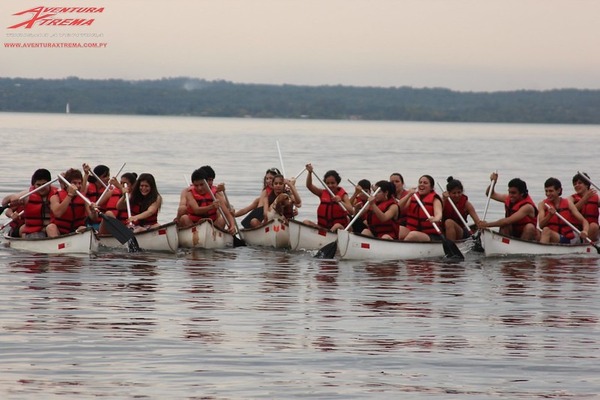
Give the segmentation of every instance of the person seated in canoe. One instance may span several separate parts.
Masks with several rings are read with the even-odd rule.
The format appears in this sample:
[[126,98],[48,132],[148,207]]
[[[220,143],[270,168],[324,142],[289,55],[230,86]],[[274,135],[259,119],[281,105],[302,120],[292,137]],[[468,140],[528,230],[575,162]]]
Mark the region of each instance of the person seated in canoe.
[[[350,201],[353,206],[353,215],[357,215],[367,202],[372,191],[371,182],[367,179],[362,179],[358,181],[354,192],[350,198]],[[353,232],[361,232],[368,227],[361,218],[358,218],[353,224],[351,228]]]
[[[395,191],[394,196],[397,202],[397,203],[407,195],[409,191],[405,187],[403,175],[397,172],[395,172],[390,175],[390,181],[395,185]],[[398,224],[402,226],[406,226],[406,216],[401,208],[397,220]]]
[[[38,169],[33,173],[29,190],[13,195],[7,196],[7,201],[16,210],[9,209],[17,215],[22,211],[22,213],[19,219],[20,224],[14,226],[15,231],[11,233],[11,236],[28,238],[41,237],[47,237],[46,228],[50,223],[50,197],[56,192],[57,188],[48,183],[52,180],[50,171],[46,169]],[[27,196],[20,200],[22,196]],[[31,191],[35,192],[28,195]],[[39,188],[41,189],[34,191]]]
[[[551,177],[546,180],[544,185],[545,189],[546,199],[540,202],[538,206],[539,211],[538,220],[539,225],[542,230],[540,239],[540,243],[553,243],[570,244],[581,243],[580,239],[584,239],[588,238],[589,223],[578,210],[570,198],[566,197],[561,197],[562,193],[562,184],[558,179]],[[583,227],[579,235],[565,220],[573,225],[579,224]],[[560,214],[564,219],[556,215]]]
[[[584,217],[589,223],[588,237],[594,242],[598,240],[600,228],[599,227],[599,217],[600,197],[596,191],[591,186],[589,175],[584,172],[580,173],[577,173],[572,179],[573,186],[575,191],[570,197],[577,208]],[[575,224],[577,228],[581,230],[584,227],[579,224]]]
[[306,224],[314,227],[327,229],[333,232],[346,227],[350,221],[349,215],[354,211],[348,195],[344,189],[338,184],[342,181],[340,175],[334,170],[330,170],[325,173],[323,180],[324,185],[326,185],[327,189],[317,187],[312,183],[313,171],[313,167],[310,163],[306,165],[307,175],[306,186],[313,194],[320,198],[320,203],[317,210],[317,223],[309,220],[302,221]]
[[[537,224],[538,208],[528,193],[526,182],[518,178],[513,178],[508,183],[508,194],[501,194],[492,189],[492,184],[490,184],[485,193],[487,197],[491,189],[492,191],[490,198],[495,200],[504,204],[505,208],[505,217],[492,222],[480,221],[478,225],[479,229],[498,227],[501,234],[516,237],[524,240],[539,241],[539,232],[537,229]],[[495,172],[490,175],[490,180],[494,182],[494,187],[499,175]]]
[[[231,234],[235,233],[235,225],[233,217],[226,206],[220,207],[226,203],[221,192],[217,192],[217,187],[211,185],[212,180],[206,169],[199,168],[192,173],[191,177],[192,183],[192,187],[186,194],[187,212],[179,218],[179,227],[188,227],[198,222],[202,219],[209,219],[213,221],[214,225],[221,229],[228,230]],[[222,217],[225,215],[226,220]]]
[[365,217],[367,228],[363,229],[361,233],[367,236],[376,237],[389,240],[398,239],[399,227],[396,221],[399,211],[398,205],[394,196],[395,190],[394,184],[388,181],[381,180],[374,185],[381,189],[373,196],[369,198],[370,203],[369,207],[366,211]]
[[[135,225],[134,232],[139,232],[160,226],[158,222],[158,216],[162,203],[162,198],[157,188],[154,176],[148,173],[141,173],[131,189],[129,200],[131,213],[131,217],[127,218],[127,223]],[[127,210],[127,201],[124,194],[117,203],[117,210]]]
[[240,222],[244,228],[249,228],[260,225],[260,224],[264,219],[264,208],[262,204],[263,199],[271,195],[273,191],[273,180],[275,176],[281,174],[278,168],[270,168],[265,173],[263,180],[263,187],[259,196],[252,201],[249,205],[241,209],[235,211],[234,216],[239,217],[249,214]]
[[[127,224],[128,214],[128,210],[119,210],[117,207],[119,200],[124,196],[126,191],[129,195],[138,175],[134,172],[128,172],[122,174],[120,178],[114,177],[110,178],[108,191],[106,195],[108,199],[105,206],[106,209],[105,213],[107,216],[115,218],[125,224]],[[99,234],[109,234],[110,232],[106,225],[106,224],[103,218],[99,228]]]
[[[187,205],[188,193],[193,189],[193,185],[191,182],[187,187],[181,190],[180,195],[180,199],[178,207],[176,216],[174,220],[180,227],[180,218],[188,213],[188,203]],[[197,169],[204,171],[206,175],[208,182],[212,188],[214,180],[216,177],[216,173],[213,168],[208,165],[206,165]],[[216,187],[216,192],[221,192],[225,190],[223,182]]]
[[[406,226],[399,226],[399,232],[398,239],[406,241],[428,242],[442,239],[432,223],[438,224],[442,221],[443,207],[441,198],[434,190],[435,180],[429,175],[423,175],[419,179],[417,188],[412,188],[408,190],[408,194],[398,202],[400,209],[404,211],[406,216]],[[431,217],[428,217],[414,196],[415,194],[419,197],[425,208]]]
[[[106,212],[106,204],[111,194],[110,192],[104,193],[107,189],[110,178],[110,170],[108,166],[104,165],[97,165],[92,169],[89,164],[85,163],[83,164],[84,178],[84,183],[87,177],[87,185],[82,193],[92,202],[95,203],[98,208],[101,212]],[[95,220],[87,219],[86,225],[98,230],[102,219],[98,216]]]
[[83,191],[83,175],[80,170],[71,168],[64,173],[64,177],[70,184],[61,184],[61,188],[50,197],[51,222],[46,228],[47,237],[55,237],[77,231],[86,229],[86,218],[96,218],[95,204],[88,205],[77,193]]
[[294,218],[297,213],[296,207],[301,207],[301,201],[300,196],[295,187],[295,179],[287,180],[282,174],[278,174],[273,177],[272,185],[273,189],[269,195],[261,200],[264,216],[262,221],[257,220],[256,218],[251,221],[251,226],[258,226],[271,220],[278,217],[287,221]]
[[[467,197],[464,193],[464,188],[461,181],[450,176],[447,179],[446,191],[442,194],[443,204],[443,228],[447,239],[454,241],[464,239],[470,236],[470,230],[465,226],[461,220],[467,221],[468,216],[471,216],[475,224],[479,223],[480,219],[474,207]],[[462,217],[462,220],[456,212],[451,202],[452,202]]]

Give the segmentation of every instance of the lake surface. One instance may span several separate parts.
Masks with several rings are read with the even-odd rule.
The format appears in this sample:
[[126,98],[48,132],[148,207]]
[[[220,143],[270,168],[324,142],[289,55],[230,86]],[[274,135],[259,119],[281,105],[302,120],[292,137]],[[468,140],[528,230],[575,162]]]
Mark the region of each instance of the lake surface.
[[[189,399],[308,398],[331,399],[397,398],[424,399],[600,399],[600,262],[594,257],[485,258],[470,253],[461,264],[440,261],[356,262],[314,259],[310,254],[251,248],[180,252],[176,254],[101,254],[89,257],[48,256],[20,253],[0,246],[0,395],[1,399],[108,398]],[[476,209],[482,214],[490,172],[499,170],[499,190],[506,190],[507,181],[518,176],[525,180],[535,201],[542,200],[544,180],[552,175],[562,180],[566,195],[572,193],[571,178],[579,170],[589,172],[593,180],[600,177],[596,147],[600,132],[599,126],[423,123],[65,115],[0,113],[0,196],[26,189],[33,171],[43,166],[55,174],[83,163],[110,165],[113,174],[126,162],[125,171],[154,173],[164,201],[159,220],[166,223],[174,218],[179,194],[194,169],[209,163],[217,171],[217,182],[225,182],[230,200],[239,209],[259,195],[265,169],[281,166],[276,145],[279,141],[287,176],[295,175],[310,161],[319,175],[335,168],[345,179],[387,179],[391,172],[401,172],[410,187],[425,173],[443,181],[449,174],[461,180]],[[316,218],[317,199],[304,186],[304,175],[298,185],[303,202],[299,218]],[[504,209],[499,203],[491,203],[487,220],[501,217]]]

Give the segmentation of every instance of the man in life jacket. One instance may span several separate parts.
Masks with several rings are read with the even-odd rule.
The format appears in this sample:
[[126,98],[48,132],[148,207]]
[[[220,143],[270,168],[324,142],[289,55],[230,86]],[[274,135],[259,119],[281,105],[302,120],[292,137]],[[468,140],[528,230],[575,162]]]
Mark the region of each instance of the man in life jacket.
[[[596,191],[597,190],[592,189],[589,176],[584,172],[580,173],[577,173],[572,179],[573,186],[575,191],[570,197],[577,208],[584,217],[589,223],[588,237],[593,241],[597,241],[599,237],[599,233],[600,229],[599,224],[599,217],[600,197]],[[578,224],[575,225],[581,230],[583,227]]]
[[[20,224],[16,225],[11,224],[13,231],[11,234],[18,237],[46,237],[46,228],[50,223],[50,215],[49,198],[56,192],[56,188],[48,184],[51,180],[51,173],[46,169],[41,168],[35,171],[32,176],[30,188],[23,192],[7,196],[7,200],[15,209],[10,209],[16,214],[20,214]],[[22,196],[27,196],[20,200]],[[35,192],[28,195],[31,191]]]
[[[562,198],[562,186],[559,180],[551,177],[545,181],[545,193],[547,198],[539,203],[539,215],[538,217],[539,225],[542,230],[540,241],[542,243],[551,243],[572,244],[579,243],[580,239],[586,239],[589,228],[589,223],[578,210],[570,198]],[[583,227],[579,235],[569,224],[575,226],[577,223]],[[558,213],[562,218],[557,215]]]
[[[539,241],[539,233],[537,229],[537,220],[538,210],[534,202],[529,195],[526,183],[519,178],[513,178],[508,184],[508,194],[501,194],[490,188],[492,184],[486,189],[486,197],[491,189],[492,191],[491,198],[504,204],[505,208],[505,217],[493,222],[479,221],[478,228],[483,229],[493,227],[499,227],[500,233],[526,240]],[[492,173],[490,179],[496,183],[498,178],[498,173]]]

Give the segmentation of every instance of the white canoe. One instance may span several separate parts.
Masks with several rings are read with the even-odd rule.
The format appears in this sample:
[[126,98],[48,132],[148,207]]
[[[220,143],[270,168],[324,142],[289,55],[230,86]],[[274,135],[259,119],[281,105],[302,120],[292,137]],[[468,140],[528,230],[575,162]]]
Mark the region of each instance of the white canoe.
[[335,241],[337,238],[337,234],[325,229],[315,227],[293,220],[289,220],[289,228],[290,248],[295,251],[300,250],[312,251],[321,249],[324,246]]
[[[375,238],[353,233],[343,230],[338,230],[338,250],[340,259],[357,260],[403,260],[433,258],[443,258],[445,254],[442,242],[410,242]],[[470,250],[472,244],[472,240],[463,240],[456,243],[460,251],[464,254]]]
[[[171,222],[148,230],[135,233],[136,239],[141,250],[148,251],[176,252],[178,247],[178,237],[177,226],[175,222]],[[121,244],[116,238],[111,235],[99,235],[100,243],[101,247],[109,248],[126,249],[128,245],[127,244]]]
[[255,228],[241,229],[240,234],[241,238],[245,241],[247,245],[278,248],[284,248],[286,249],[290,247],[290,235],[288,226],[282,219],[276,218],[278,219],[273,219],[260,226]]
[[482,244],[485,256],[516,255],[550,255],[573,254],[583,254],[598,255],[597,250],[590,244],[544,244],[537,242],[528,241],[501,234],[495,231],[488,229],[483,229],[481,236]]
[[16,238],[4,235],[7,246],[14,249],[37,253],[52,254],[89,254],[98,252],[99,243],[98,239],[93,229],[89,228],[79,233],[76,232],[53,238]]
[[220,249],[233,246],[233,236],[229,233],[215,227],[210,219],[203,219],[196,224],[189,227],[178,229],[179,248],[186,248]]

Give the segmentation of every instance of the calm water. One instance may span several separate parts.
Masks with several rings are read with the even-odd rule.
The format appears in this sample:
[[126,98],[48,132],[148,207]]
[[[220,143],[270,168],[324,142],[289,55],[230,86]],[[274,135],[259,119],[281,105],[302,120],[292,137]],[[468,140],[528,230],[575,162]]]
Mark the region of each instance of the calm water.
[[[542,399],[600,399],[600,312],[599,261],[595,258],[483,258],[469,254],[465,262],[418,261],[383,263],[322,261],[305,254],[247,248],[162,254],[102,254],[91,257],[62,257],[22,254],[0,247],[0,394],[2,399],[69,398],[199,398],[216,399],[279,398]],[[109,165],[115,173],[126,161],[125,171],[153,172],[165,201],[159,220],[166,222],[174,217],[179,193],[193,169],[209,163],[216,169],[218,182],[226,182],[230,200],[240,208],[259,194],[263,172],[270,167],[280,167],[276,144],[279,140],[287,175],[296,175],[308,161],[321,176],[328,169],[337,169],[343,178],[380,180],[399,170],[411,185],[425,172],[441,180],[450,175],[462,180],[473,203],[482,213],[490,171],[499,170],[501,189],[515,175],[527,181],[535,201],[541,201],[543,181],[551,175],[560,178],[570,194],[570,179],[577,170],[584,170],[600,181],[595,144],[600,126],[578,126],[299,121],[19,114],[0,114],[0,196],[25,189],[34,169],[45,166],[54,173],[86,163]],[[299,218],[315,218],[316,198],[299,184],[304,203]],[[503,207],[492,203],[488,219],[500,217]]]

